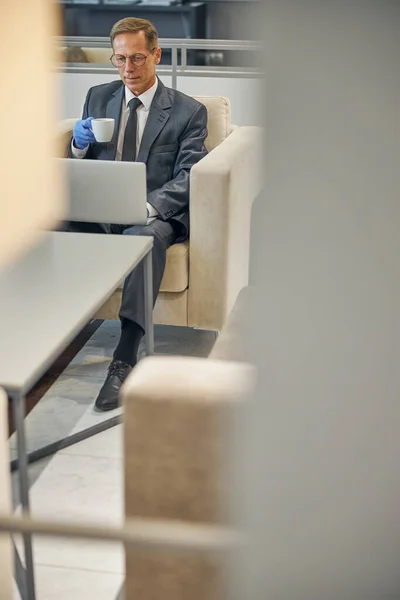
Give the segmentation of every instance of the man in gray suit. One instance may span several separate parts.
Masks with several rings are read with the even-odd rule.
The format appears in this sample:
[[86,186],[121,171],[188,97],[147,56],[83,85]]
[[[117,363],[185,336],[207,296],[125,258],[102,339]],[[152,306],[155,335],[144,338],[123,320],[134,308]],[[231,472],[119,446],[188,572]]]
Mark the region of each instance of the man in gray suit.
[[[154,237],[153,258],[153,285],[155,302],[160,286],[165,267],[167,248],[175,242],[184,240],[189,235],[189,180],[191,167],[206,155],[204,141],[207,135],[207,114],[204,105],[178,91],[165,87],[156,76],[156,66],[160,61],[161,54],[156,30],[148,20],[127,18],[115,23],[110,34],[113,51],[111,62],[118,68],[121,80],[93,87],[88,91],[81,121],[77,122],[68,151],[69,157],[77,159],[136,160],[147,164],[147,205],[148,217],[146,226],[91,223],[68,223],[68,230],[75,231],[134,235],[150,235]],[[143,268],[140,264],[125,280],[120,312],[121,336],[108,371],[106,380],[96,400],[95,406],[102,411],[118,407],[120,386],[136,363],[139,344],[144,333]],[[108,144],[97,144],[90,127],[91,118],[113,117],[116,123],[113,140]]]

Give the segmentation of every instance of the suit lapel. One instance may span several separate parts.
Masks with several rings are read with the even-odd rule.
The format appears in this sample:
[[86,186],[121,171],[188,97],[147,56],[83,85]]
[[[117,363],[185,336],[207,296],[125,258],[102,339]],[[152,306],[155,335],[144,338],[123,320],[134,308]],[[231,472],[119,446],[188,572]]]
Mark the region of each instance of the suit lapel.
[[158,79],[158,86],[150,108],[149,114],[143,134],[139,151],[137,158],[137,161],[146,163],[150,149],[155,140],[165,126],[170,116],[171,101],[164,85]]
[[115,125],[113,139],[108,145],[104,158],[111,160],[115,160],[116,150],[117,150],[118,134],[120,125],[121,111],[124,92],[124,85],[121,84],[121,87],[116,90],[113,94],[110,100],[107,105],[106,113],[106,117],[115,119]]

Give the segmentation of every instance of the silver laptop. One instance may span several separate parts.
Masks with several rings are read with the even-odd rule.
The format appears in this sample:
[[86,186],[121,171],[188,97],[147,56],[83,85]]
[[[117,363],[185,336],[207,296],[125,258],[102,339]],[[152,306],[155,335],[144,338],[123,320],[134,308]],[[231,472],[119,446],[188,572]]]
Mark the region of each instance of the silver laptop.
[[67,220],[77,221],[125,224],[146,224],[147,218],[146,195],[146,167],[144,163],[137,162],[59,158],[65,178],[67,189]]

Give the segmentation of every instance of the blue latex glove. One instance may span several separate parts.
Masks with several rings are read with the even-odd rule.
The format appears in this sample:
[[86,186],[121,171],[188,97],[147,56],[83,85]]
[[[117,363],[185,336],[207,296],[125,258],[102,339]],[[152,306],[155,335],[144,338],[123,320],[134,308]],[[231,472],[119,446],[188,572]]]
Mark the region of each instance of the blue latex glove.
[[84,149],[91,143],[96,141],[93,133],[91,129],[91,122],[94,117],[90,117],[84,120],[78,120],[75,125],[73,132],[73,136],[75,145],[80,149]]

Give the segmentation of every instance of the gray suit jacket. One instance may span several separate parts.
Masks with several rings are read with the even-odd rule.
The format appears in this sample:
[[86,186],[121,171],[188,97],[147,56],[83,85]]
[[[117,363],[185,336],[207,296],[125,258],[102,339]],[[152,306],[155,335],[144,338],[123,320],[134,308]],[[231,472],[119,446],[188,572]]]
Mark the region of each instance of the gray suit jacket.
[[[191,167],[207,154],[204,143],[207,134],[207,112],[205,106],[194,99],[178,91],[168,88],[159,79],[157,90],[152,102],[140,147],[137,160],[147,164],[147,201],[156,208],[162,220],[173,221],[179,230],[179,242],[189,234],[189,175]],[[115,128],[113,140],[108,144],[92,143],[86,155],[87,159],[115,160],[122,104],[124,96],[124,84],[121,80],[89,88],[84,107],[82,118],[115,118]],[[68,155],[71,156],[70,145]]]

